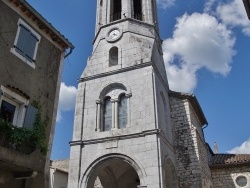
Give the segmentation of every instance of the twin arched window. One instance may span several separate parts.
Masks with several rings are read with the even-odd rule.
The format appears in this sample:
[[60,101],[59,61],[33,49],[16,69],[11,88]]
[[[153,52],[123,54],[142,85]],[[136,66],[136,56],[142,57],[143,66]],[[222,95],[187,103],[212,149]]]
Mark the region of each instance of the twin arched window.
[[[110,3],[110,21],[112,22],[121,19],[122,9],[122,1],[120,0],[111,0]],[[132,6],[132,18],[139,20],[141,20],[143,19],[142,12],[142,0],[131,0]]]
[[102,100],[98,100],[97,103],[97,130],[102,131],[109,131],[113,129],[119,129],[126,128],[128,124],[129,120],[129,99],[131,96],[131,94],[127,94],[126,90],[124,90],[120,88],[114,88],[105,93],[105,94],[102,98],[104,99]]

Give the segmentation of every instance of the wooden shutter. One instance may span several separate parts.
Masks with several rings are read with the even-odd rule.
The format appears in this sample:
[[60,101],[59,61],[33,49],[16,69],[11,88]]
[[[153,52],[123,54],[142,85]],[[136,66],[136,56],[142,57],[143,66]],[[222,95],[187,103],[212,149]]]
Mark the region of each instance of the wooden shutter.
[[16,51],[25,57],[30,61],[32,62],[34,61],[33,59],[36,46],[36,44],[38,40],[37,38],[31,31],[21,24],[20,25],[20,30],[16,46]]
[[38,109],[34,107],[31,105],[30,104],[27,108],[25,117],[24,122],[24,127],[28,129],[32,129],[34,128],[34,124],[38,110]]
[[20,26],[20,30],[17,43],[16,46],[16,51],[22,55],[25,56],[25,51],[27,43],[27,41],[29,34],[29,30],[22,25],[18,25]]

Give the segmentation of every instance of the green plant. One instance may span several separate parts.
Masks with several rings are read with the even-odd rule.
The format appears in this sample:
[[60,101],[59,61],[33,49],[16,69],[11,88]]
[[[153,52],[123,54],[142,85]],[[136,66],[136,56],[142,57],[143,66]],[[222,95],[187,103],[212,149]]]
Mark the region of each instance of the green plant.
[[32,105],[38,109],[38,112],[37,112],[34,124],[33,135],[32,133],[31,139],[35,144],[36,146],[40,151],[43,155],[46,155],[48,150],[48,146],[46,140],[46,128],[48,121],[48,115],[46,115],[46,117],[44,121],[42,120],[41,115],[41,106],[39,102],[38,101],[34,101]]
[[28,129],[21,127],[23,128],[16,127],[11,124],[0,118],[0,145],[10,148],[18,150],[20,149],[20,147],[26,146],[39,149],[41,153],[45,156],[46,155],[48,150],[48,146],[46,140],[46,128],[48,120],[48,118],[46,115],[45,121],[42,120],[41,115],[41,107],[38,102],[34,102],[33,104],[38,110],[35,120],[33,130]]

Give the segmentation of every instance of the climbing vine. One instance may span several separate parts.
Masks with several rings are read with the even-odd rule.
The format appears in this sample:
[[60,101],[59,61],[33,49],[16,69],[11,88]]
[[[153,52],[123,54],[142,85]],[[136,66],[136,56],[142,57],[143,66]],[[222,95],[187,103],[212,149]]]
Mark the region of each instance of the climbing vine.
[[0,118],[0,145],[17,150],[17,151],[21,151],[23,147],[35,148],[39,149],[41,153],[45,156],[46,156],[48,150],[48,146],[46,140],[46,127],[48,122],[48,118],[47,115],[44,121],[43,121],[41,117],[41,107],[37,101],[33,102],[33,106],[37,108],[39,110],[38,111],[35,118],[33,130],[22,127],[16,127],[11,124],[10,123],[5,121],[4,119]]

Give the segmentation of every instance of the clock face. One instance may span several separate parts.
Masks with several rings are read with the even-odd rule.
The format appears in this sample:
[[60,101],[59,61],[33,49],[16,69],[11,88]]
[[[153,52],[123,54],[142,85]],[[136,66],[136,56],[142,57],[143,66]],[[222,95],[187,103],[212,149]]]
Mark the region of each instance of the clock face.
[[115,40],[113,39],[117,39],[120,35],[120,31],[117,29],[112,30],[109,34],[109,38]]

